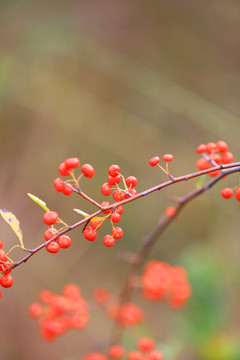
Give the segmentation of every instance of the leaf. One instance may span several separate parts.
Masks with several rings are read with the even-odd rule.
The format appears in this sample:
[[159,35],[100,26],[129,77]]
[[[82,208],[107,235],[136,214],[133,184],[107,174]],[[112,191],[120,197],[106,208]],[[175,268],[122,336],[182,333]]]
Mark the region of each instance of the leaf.
[[16,217],[13,213],[5,209],[0,209],[0,213],[3,218],[9,225],[17,236],[22,247],[24,247],[22,236],[22,232],[20,227],[20,223]]
[[[77,209],[72,209],[75,211],[80,214],[86,218],[90,216],[90,215],[81,210]],[[98,216],[94,217],[90,220],[93,221],[100,221],[106,218],[104,217],[96,217]]]
[[28,192],[28,196],[41,207],[46,211],[48,212],[49,211],[51,210],[46,206],[46,203],[37,197],[29,193]]
[[196,187],[196,189],[198,189],[203,186],[204,183],[206,178],[206,175],[202,175],[198,180],[195,185]]

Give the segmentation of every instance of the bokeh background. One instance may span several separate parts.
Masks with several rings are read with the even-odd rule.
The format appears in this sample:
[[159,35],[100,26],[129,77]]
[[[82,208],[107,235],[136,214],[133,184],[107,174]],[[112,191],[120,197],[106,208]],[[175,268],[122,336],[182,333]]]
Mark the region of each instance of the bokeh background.
[[[82,186],[89,195],[101,201],[100,185],[106,180],[108,166],[113,163],[120,164],[124,174],[137,176],[139,180],[138,191],[143,190],[165,180],[164,174],[148,165],[148,158],[170,152],[176,157],[170,168],[175,176],[194,171],[197,158],[194,150],[198,144],[221,139],[227,141],[237,161],[240,148],[240,4],[238,0],[164,1],[56,0],[10,0],[0,2],[0,148],[1,168],[0,185],[1,207],[13,211],[21,222],[26,247],[34,247],[42,242],[45,228],[42,222],[42,210],[27,197],[28,192],[40,197],[68,223],[76,222],[80,216],[71,210],[76,207],[90,213],[94,208],[77,196],[67,197],[54,191],[53,180],[57,175],[57,165],[67,157],[79,156],[82,163],[91,162],[96,170],[96,178],[82,180]],[[240,318],[239,209],[236,200],[224,201],[220,195],[221,187],[238,185],[240,177],[236,174],[187,206],[179,219],[163,234],[150,258],[187,267],[194,294],[184,310],[172,311],[165,304],[148,304],[136,293],[135,300],[146,312],[146,322],[134,330],[126,332],[124,341],[131,349],[139,336],[153,336],[164,353],[166,360],[235,360],[240,358]],[[116,293],[123,284],[129,265],[119,260],[118,255],[122,250],[137,251],[143,238],[151,231],[173,195],[182,195],[195,188],[196,180],[154,194],[126,207],[122,222],[125,235],[113,248],[105,249],[99,237],[94,244],[84,240],[80,228],[72,233],[73,244],[70,249],[53,255],[43,250],[14,272],[14,287],[3,292],[0,308],[0,357],[4,360],[81,359],[84,353],[94,350],[103,350],[107,345],[111,324],[101,312],[93,313],[87,330],[68,333],[50,344],[41,339],[36,322],[27,316],[29,303],[37,300],[40,289],[49,289],[58,294],[66,283],[73,282],[79,285],[85,298],[90,300],[93,289],[101,285]],[[5,250],[18,242],[6,223],[1,219],[0,228]],[[12,258],[18,259],[22,256],[17,250]]]

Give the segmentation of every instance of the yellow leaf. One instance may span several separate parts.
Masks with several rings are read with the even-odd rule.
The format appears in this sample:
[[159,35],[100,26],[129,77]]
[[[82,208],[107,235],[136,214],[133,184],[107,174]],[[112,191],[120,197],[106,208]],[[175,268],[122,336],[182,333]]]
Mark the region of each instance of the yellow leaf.
[[[90,216],[90,215],[81,210],[77,209],[72,209],[75,211],[80,214],[86,218]],[[104,217],[96,217],[98,216],[94,217],[90,220],[94,222],[95,221],[100,221],[106,218]]]
[[22,247],[24,247],[23,242],[22,236],[22,232],[20,226],[20,224],[18,220],[15,215],[11,212],[5,209],[0,209],[0,213],[3,218],[9,225],[17,236]]
[[28,192],[28,196],[41,207],[46,211],[48,212],[49,211],[51,210],[46,206],[46,203],[37,197],[29,193]]

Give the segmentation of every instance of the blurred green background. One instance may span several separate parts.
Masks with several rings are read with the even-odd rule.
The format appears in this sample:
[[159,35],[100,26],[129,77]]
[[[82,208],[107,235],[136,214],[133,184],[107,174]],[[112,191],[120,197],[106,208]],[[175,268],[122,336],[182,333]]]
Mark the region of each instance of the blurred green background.
[[[164,174],[147,164],[150,157],[170,152],[176,157],[170,168],[175,176],[195,171],[196,154],[195,149],[198,144],[221,139],[227,141],[237,161],[240,148],[239,134],[240,130],[240,0],[166,1],[140,0],[114,2],[109,0],[45,0],[39,1],[9,0],[0,2],[0,140],[1,174],[0,179],[1,207],[13,211],[21,222],[26,247],[34,247],[42,242],[45,228],[42,222],[42,210],[27,197],[27,191],[40,197],[68,223],[76,222],[80,216],[71,210],[77,208],[90,212],[94,209],[80,198],[73,196],[68,198],[55,192],[52,183],[57,174],[57,165],[67,157],[79,156],[82,163],[89,162],[97,169],[95,178],[82,180],[82,188],[99,202],[104,200],[100,192],[100,185],[106,180],[108,166],[113,163],[119,163],[125,175],[135,175],[139,178],[138,192],[165,180]],[[225,202],[220,196],[221,187],[238,185],[240,176],[234,175],[186,207],[179,220],[168,229],[157,245],[151,258],[186,266],[193,288],[193,296],[184,309],[176,312],[161,304],[149,304],[135,296],[135,300],[142,305],[147,314],[147,320],[138,330],[126,332],[125,343],[132,345],[138,336],[153,336],[164,351],[165,359],[196,360],[240,360],[239,333],[240,314],[239,310],[240,278],[239,208],[236,201]],[[0,308],[0,334],[1,360],[79,359],[88,351],[105,349],[111,324],[102,313],[93,313],[87,329],[81,332],[73,331],[48,344],[40,338],[36,322],[28,318],[27,310],[30,303],[37,300],[38,292],[44,288],[59,294],[66,283],[73,282],[81,286],[84,298],[89,299],[94,288],[103,285],[115,293],[122,285],[129,266],[118,259],[120,250],[137,251],[145,235],[149,233],[168,204],[170,196],[184,194],[195,188],[195,180],[154,194],[126,207],[122,222],[125,235],[112,249],[104,248],[100,236],[94,244],[84,240],[80,228],[72,233],[73,244],[70,249],[53,256],[44,250],[14,272],[14,287],[3,292]],[[16,243],[16,237],[1,219],[1,237],[6,250]],[[16,250],[15,259],[22,255]]]

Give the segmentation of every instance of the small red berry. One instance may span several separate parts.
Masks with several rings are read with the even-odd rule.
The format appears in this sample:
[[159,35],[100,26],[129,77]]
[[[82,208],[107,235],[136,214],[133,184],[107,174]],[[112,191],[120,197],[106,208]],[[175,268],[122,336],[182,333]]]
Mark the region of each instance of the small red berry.
[[95,170],[92,165],[88,164],[83,164],[81,168],[81,171],[85,177],[90,178],[94,176],[95,174]]
[[230,152],[224,152],[222,156],[222,163],[227,164],[232,162],[234,158],[233,154]]
[[206,149],[207,153],[211,154],[212,152],[216,150],[217,147],[215,143],[211,142],[206,145]]
[[62,189],[63,194],[68,196],[72,194],[73,193],[73,189],[71,184],[65,183],[64,182],[63,191]]
[[145,360],[163,360],[163,355],[161,351],[157,350],[154,350],[147,355],[147,359]]
[[144,356],[141,352],[137,351],[130,351],[128,354],[128,360],[144,360]]
[[95,289],[93,293],[93,297],[96,302],[100,304],[105,304],[109,301],[110,297],[110,295],[108,291],[104,288],[103,287],[99,287]]
[[6,252],[2,250],[0,250],[0,262],[7,262],[8,260],[8,258]]
[[228,151],[228,146],[226,142],[224,141],[218,141],[216,144],[217,148],[220,153],[223,153]]
[[114,177],[113,177],[109,175],[108,178],[108,182],[110,185],[114,185],[119,184],[121,180],[121,176],[119,175],[118,175]]
[[65,160],[66,169],[67,168],[69,169],[76,168],[80,165],[80,161],[79,158],[75,157],[74,158],[70,158]]
[[206,146],[205,144],[201,144],[197,147],[196,152],[200,154],[201,153],[203,153],[207,151]]
[[8,288],[12,286],[13,282],[13,277],[12,279],[11,275],[8,274],[4,274],[0,279],[0,285],[5,288]]
[[46,250],[51,253],[57,253],[60,249],[60,247],[58,243],[54,241],[50,242],[46,247]]
[[164,154],[163,157],[162,157],[165,162],[171,162],[173,159],[174,158],[172,154]]
[[235,192],[235,196],[238,201],[240,201],[240,187],[238,187]]
[[143,338],[139,340],[138,344],[138,348],[143,352],[148,352],[152,350],[155,346],[155,342],[150,338]]
[[111,217],[110,217],[113,222],[116,223],[120,222],[121,218],[121,216],[118,212],[114,211],[111,215]]
[[83,232],[85,238],[90,241],[94,241],[97,237],[97,232],[94,230],[89,226],[90,227],[86,227]]
[[127,187],[134,187],[136,186],[138,182],[137,178],[133,176],[128,176],[130,177],[127,177],[125,182],[126,182]]
[[61,178],[59,177],[55,179],[54,182],[54,187],[57,192],[62,192],[63,190],[64,184],[64,180]]
[[66,248],[70,247],[71,243],[71,238],[69,236],[65,235],[61,235],[58,239],[57,237],[57,242],[61,249],[62,248]]
[[44,236],[45,240],[47,241],[54,237],[57,233],[58,232],[57,229],[53,228],[49,228],[45,231]]
[[108,168],[108,172],[110,176],[115,177],[119,175],[121,170],[119,166],[114,164],[112,165]]
[[0,249],[2,249],[3,245],[3,243],[0,239]]
[[137,194],[137,192],[135,188],[131,188],[127,191],[129,192],[126,192],[124,197],[127,199],[130,197],[131,197]]
[[60,174],[60,175],[64,176],[68,176],[69,174],[69,170],[66,166],[65,162],[63,162],[59,165],[58,170]]
[[90,225],[93,230],[97,230],[101,228],[102,224],[102,221],[101,220],[97,221],[92,221],[91,219]]
[[222,188],[221,194],[223,198],[228,199],[232,197],[233,195],[233,190],[230,188],[224,188],[223,190]]
[[29,308],[29,315],[34,318],[39,318],[43,313],[43,308],[41,304],[35,302],[31,304]]
[[114,359],[118,359],[124,356],[125,351],[123,347],[119,345],[113,345],[115,346],[111,346],[108,352],[108,353],[110,357],[110,358]]
[[157,156],[154,157],[149,160],[149,165],[151,166],[155,166],[160,162],[160,158]]
[[101,187],[101,191],[104,196],[109,196],[111,194],[112,190],[112,188],[110,184],[108,183],[104,183]]
[[[102,207],[106,207],[110,205],[111,204],[107,201],[103,201],[101,204]],[[111,211],[113,210],[109,209],[102,212],[105,214],[107,214],[111,213]]]
[[118,202],[124,199],[125,195],[125,192],[121,190],[115,190],[112,195],[113,199]]
[[108,247],[112,247],[115,243],[115,240],[112,235],[105,235],[103,239],[103,241],[104,245]]
[[165,209],[165,216],[169,218],[173,217],[174,216],[176,212],[176,208],[172,206],[168,207]]
[[123,231],[121,227],[116,227],[112,229],[112,233],[111,234],[115,239],[119,239],[122,238],[123,234]]
[[116,211],[120,214],[124,213],[123,212],[123,207],[124,206],[120,205],[116,208],[115,212]]
[[56,223],[59,217],[58,213],[55,211],[49,211],[44,213],[43,218],[44,223],[48,225],[52,225]]
[[211,167],[211,165],[208,160],[204,158],[199,158],[196,164],[196,165],[199,170],[205,170]]

